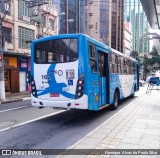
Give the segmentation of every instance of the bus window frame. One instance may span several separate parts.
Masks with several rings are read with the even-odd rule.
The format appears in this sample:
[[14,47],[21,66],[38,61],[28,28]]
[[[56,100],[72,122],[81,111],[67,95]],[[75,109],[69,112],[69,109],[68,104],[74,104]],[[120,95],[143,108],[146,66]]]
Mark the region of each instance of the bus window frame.
[[[55,39],[57,38],[53,39],[47,40],[39,42],[36,42],[34,45],[34,50],[33,48],[34,56],[34,63],[37,64],[55,64],[68,63],[77,61],[79,58],[79,38],[77,37],[72,37],[68,38],[63,38]],[[41,60],[40,58],[41,62],[37,62],[37,58],[36,60],[37,56],[36,58],[37,54],[37,51],[41,51],[39,52],[43,53],[41,52],[45,50],[40,50],[35,48],[37,47],[35,47],[37,43],[38,44],[42,42],[47,42],[57,40],[63,40],[64,39],[70,39],[68,40],[72,39],[76,39],[77,41],[77,56],[76,60],[71,61],[59,62],[48,62],[48,53],[50,52],[46,52],[47,63],[46,61],[46,63],[42,62],[42,58]],[[51,53],[54,54],[57,56],[57,54],[55,53]],[[39,55],[42,56],[42,54]]]
[[[91,70],[91,71],[93,74],[97,74],[98,70],[98,67],[97,63],[98,65],[97,60],[97,54],[96,45],[90,42],[88,42],[88,48],[89,62]],[[91,66],[91,61],[95,62],[94,66],[95,64],[95,71],[92,70],[94,70],[92,64]],[[95,53],[94,52],[94,57],[90,56],[93,55],[90,53],[93,53],[89,51],[94,49]],[[92,49],[89,48],[93,47],[92,48]]]
[[[119,63],[118,59],[118,55],[115,53],[111,51],[110,56],[110,65],[109,63],[110,68],[110,72],[115,74],[119,74],[118,69],[118,63]],[[117,60],[117,64],[116,62]]]

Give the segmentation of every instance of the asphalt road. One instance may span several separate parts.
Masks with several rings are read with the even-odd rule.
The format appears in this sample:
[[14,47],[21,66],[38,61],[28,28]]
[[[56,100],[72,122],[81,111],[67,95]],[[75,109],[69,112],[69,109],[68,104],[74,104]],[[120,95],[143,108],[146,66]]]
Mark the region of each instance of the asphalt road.
[[[146,87],[142,87],[138,93],[136,93],[136,97],[133,99],[126,99],[121,103],[116,111],[111,111],[107,109],[97,112],[93,111],[79,110],[66,110],[68,111],[54,110],[49,108],[43,109],[39,109],[30,106],[30,101],[16,102],[15,105],[13,103],[7,104],[5,108],[0,105],[0,149],[65,149],[69,147],[81,139],[112,116],[118,111],[126,106],[135,99],[139,97],[145,93]],[[13,105],[14,109],[11,110]]]

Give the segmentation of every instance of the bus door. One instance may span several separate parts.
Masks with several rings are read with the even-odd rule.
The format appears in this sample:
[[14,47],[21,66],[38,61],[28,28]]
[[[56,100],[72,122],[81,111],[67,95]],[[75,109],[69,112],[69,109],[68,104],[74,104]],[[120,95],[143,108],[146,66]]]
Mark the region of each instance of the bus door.
[[107,90],[109,87],[108,80],[109,78],[107,73],[110,71],[107,71],[108,67],[107,64],[108,66],[107,62],[108,64],[108,54],[104,53],[103,52],[98,50],[98,74],[99,80],[98,78],[99,82],[99,96],[100,94],[99,101],[99,106],[102,106],[107,104],[109,99],[108,96]]
[[139,71],[139,65],[136,64],[137,74],[137,92],[139,89],[139,74],[140,76]]

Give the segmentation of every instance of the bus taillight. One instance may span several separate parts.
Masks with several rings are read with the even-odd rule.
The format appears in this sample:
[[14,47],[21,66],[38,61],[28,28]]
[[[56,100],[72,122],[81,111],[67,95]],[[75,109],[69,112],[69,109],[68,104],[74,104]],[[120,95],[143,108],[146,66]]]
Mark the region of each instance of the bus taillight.
[[31,91],[33,96],[36,97],[37,97],[37,93],[36,89],[35,80],[34,82],[32,75],[31,77]]
[[77,83],[76,92],[75,99],[78,99],[82,97],[84,93],[84,74],[82,75],[81,76],[78,80]]

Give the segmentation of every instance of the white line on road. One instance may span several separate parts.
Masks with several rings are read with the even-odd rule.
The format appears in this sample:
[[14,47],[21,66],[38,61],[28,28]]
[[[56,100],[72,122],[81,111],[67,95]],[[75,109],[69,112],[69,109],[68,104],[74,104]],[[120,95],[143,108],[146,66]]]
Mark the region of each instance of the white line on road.
[[28,106],[23,106],[15,108],[4,110],[0,111],[0,113],[5,112],[6,112],[19,109],[27,107],[32,107],[30,106],[26,105]]
[[67,111],[65,110],[61,110],[63,111],[58,111],[58,112],[46,115],[38,118],[27,121],[19,124],[8,127],[0,130],[0,132],[3,132],[14,128],[28,124],[42,119],[55,115],[62,112]]
[[31,99],[31,97],[27,97],[22,99],[24,100],[22,101],[29,100]]

